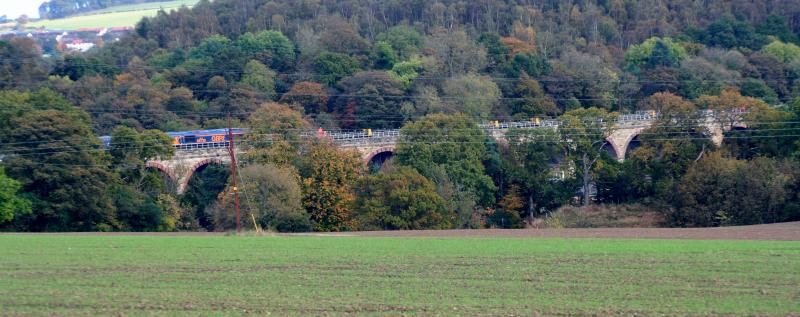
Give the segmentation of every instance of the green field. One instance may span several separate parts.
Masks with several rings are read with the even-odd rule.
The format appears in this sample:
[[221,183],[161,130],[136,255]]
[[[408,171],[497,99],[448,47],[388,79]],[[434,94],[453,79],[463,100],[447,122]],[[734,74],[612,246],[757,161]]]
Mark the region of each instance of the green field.
[[160,9],[167,11],[178,8],[184,5],[191,7],[200,0],[177,0],[175,1],[169,1],[117,6],[95,11],[89,12],[82,15],[52,20],[44,20],[30,23],[28,27],[34,28],[45,27],[46,29],[61,30],[72,30],[82,28],[133,26],[144,17],[149,16],[155,16]]
[[0,237],[0,315],[169,315],[182,314],[213,315],[268,314],[277,315],[485,315],[588,314],[611,315],[769,315],[782,316],[800,313],[800,242],[579,239],[457,238],[275,237],[196,237],[44,236],[8,235]]
[[162,9],[167,10],[172,9],[176,9],[184,5],[188,7],[194,6],[200,0],[175,0],[171,1],[151,2],[134,4],[114,6],[108,8],[96,10],[82,15],[106,13],[115,12],[132,11],[155,10]]

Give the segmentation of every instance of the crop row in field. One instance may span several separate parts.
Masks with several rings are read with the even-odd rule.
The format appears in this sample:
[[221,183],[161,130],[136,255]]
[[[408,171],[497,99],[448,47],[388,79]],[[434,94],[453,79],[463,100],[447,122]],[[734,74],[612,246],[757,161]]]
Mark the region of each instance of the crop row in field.
[[192,312],[204,315],[224,315],[245,313],[288,315],[350,314],[495,315],[576,314],[711,315],[784,315],[800,312],[800,242],[659,240],[466,238],[270,237],[160,237],[0,236],[0,311],[15,314],[91,315],[96,314],[169,314],[179,312]]

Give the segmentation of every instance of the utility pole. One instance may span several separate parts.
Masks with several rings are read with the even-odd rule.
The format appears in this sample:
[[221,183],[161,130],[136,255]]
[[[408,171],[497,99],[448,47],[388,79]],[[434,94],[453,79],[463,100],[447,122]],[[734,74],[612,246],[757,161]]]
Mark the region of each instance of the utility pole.
[[241,233],[241,218],[238,195],[238,191],[236,179],[237,179],[236,167],[237,165],[235,157],[234,137],[232,132],[230,115],[228,115],[228,140],[229,144],[228,148],[231,161],[232,183],[233,187],[234,201],[234,206],[236,214],[236,229],[237,233]]

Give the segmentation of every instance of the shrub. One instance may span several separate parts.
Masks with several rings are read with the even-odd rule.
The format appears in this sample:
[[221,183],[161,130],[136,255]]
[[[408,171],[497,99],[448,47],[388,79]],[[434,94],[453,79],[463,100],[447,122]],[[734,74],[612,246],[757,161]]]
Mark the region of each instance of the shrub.
[[274,230],[281,232],[309,232],[313,230],[313,225],[306,214],[302,213],[288,213],[282,214],[276,216],[272,223],[274,224]]
[[606,205],[602,204],[600,205],[591,205],[582,207],[568,206],[563,206],[547,217],[544,222],[544,226],[548,228],[618,228],[631,227],[635,228],[652,227],[661,227],[664,223],[664,216],[654,208],[639,204],[612,204]]

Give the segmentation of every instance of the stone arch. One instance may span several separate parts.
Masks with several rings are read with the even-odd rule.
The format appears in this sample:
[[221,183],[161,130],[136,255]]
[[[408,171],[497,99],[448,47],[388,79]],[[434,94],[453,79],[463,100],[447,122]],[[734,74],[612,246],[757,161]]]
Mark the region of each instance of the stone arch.
[[146,168],[152,168],[158,170],[167,176],[170,179],[175,181],[176,177],[175,173],[169,166],[162,162],[158,161],[148,161],[145,165]]
[[364,155],[364,162],[365,164],[369,164],[374,158],[380,154],[385,153],[392,153],[392,155],[395,151],[395,146],[387,146],[383,147],[380,147],[373,150]]
[[725,136],[724,133],[725,132],[722,128],[715,126],[713,126],[708,128],[708,133],[710,134],[710,138],[712,142],[716,147],[720,147],[722,144]]
[[752,135],[756,131],[744,125],[735,125],[718,135],[719,144],[714,143],[717,147],[721,147],[725,145],[732,148],[734,153],[738,155],[744,151],[756,150],[750,146],[749,141],[747,137]]
[[615,148],[610,141],[603,146],[602,151],[604,151],[608,153],[611,157],[618,159],[620,157]]
[[634,129],[617,129],[612,132],[606,139],[609,143],[613,149],[613,153],[616,154],[616,159],[619,161],[623,161],[626,157],[627,152],[632,140],[640,135],[644,129],[642,128],[636,128]]
[[367,167],[369,172],[372,173],[378,172],[383,164],[393,156],[395,150],[395,146],[388,146],[375,149],[367,153],[364,157],[364,163]]
[[626,151],[623,156],[623,158],[627,158],[628,154],[637,148],[641,146],[640,134],[636,134],[628,141],[628,145],[626,147]]
[[205,166],[211,164],[215,164],[222,165],[223,161],[218,158],[207,158],[196,162],[187,169],[186,174],[181,177],[177,190],[177,193],[180,194],[184,193],[188,187],[189,182],[196,171]]

